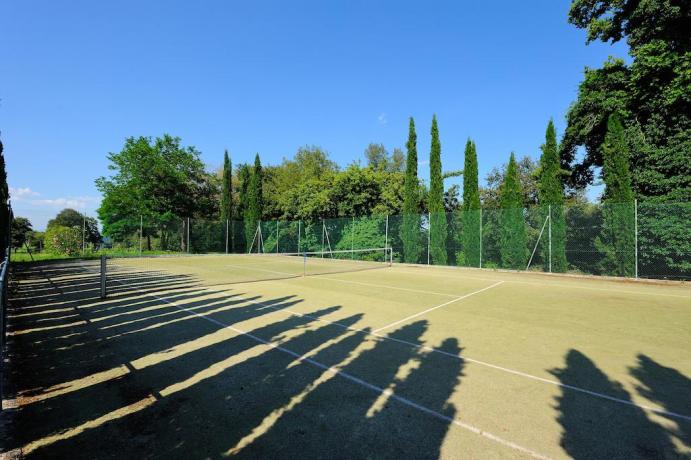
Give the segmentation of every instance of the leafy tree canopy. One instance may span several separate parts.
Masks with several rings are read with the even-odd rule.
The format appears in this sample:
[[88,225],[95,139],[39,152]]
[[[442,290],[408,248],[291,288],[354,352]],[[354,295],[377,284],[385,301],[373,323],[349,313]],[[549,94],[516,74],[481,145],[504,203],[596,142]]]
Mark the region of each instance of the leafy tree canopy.
[[108,154],[109,168],[114,173],[109,177],[101,177],[96,180],[96,186],[103,195],[103,200],[98,212],[103,225],[104,233],[111,236],[131,232],[139,226],[140,215],[150,222],[162,221],[167,216],[215,218],[218,212],[218,180],[212,175],[206,172],[197,150],[192,146],[182,147],[180,139],[166,134],[162,137],[153,140],[149,137],[127,138],[121,152]]
[[[562,167],[573,171],[568,184],[573,188],[582,187],[593,181],[593,167],[603,167],[603,154],[602,147],[607,130],[607,121],[610,114],[619,113],[631,153],[630,159],[633,175],[632,182],[636,193],[640,198],[651,197],[669,200],[691,200],[691,92],[689,88],[691,61],[691,2],[671,0],[574,0],[569,13],[569,21],[577,27],[587,30],[587,42],[597,40],[614,42],[626,39],[633,61],[627,66],[622,60],[610,58],[601,69],[587,69],[576,100],[567,114],[567,126],[561,146]],[[576,160],[578,147],[586,148],[583,160]]]

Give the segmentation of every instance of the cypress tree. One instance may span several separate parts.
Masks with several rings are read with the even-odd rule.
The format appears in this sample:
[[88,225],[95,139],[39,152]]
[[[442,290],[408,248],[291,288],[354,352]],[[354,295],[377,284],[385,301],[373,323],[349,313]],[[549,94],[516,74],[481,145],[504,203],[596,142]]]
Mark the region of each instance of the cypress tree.
[[603,164],[602,173],[605,186],[603,209],[603,233],[596,241],[596,246],[603,255],[602,268],[606,273],[612,273],[619,276],[633,276],[635,271],[634,224],[634,199],[629,161],[628,147],[624,129],[617,113],[608,116],[607,133],[602,147],[603,155]]
[[[228,222],[233,219],[232,183],[232,166],[227,149],[224,153],[224,161],[222,183],[221,206],[221,219],[222,223],[229,227]],[[227,239],[226,243],[231,250],[234,248],[234,236],[232,231],[226,234]]]
[[431,259],[434,264],[445,265],[447,262],[447,224],[444,205],[444,193],[441,158],[441,147],[436,116],[434,114],[431,129],[430,172],[429,210],[430,212],[430,243]]
[[8,205],[9,195],[9,190],[7,182],[6,166],[3,152],[4,148],[2,143],[0,140],[0,252],[0,261],[4,258],[6,249],[9,243],[9,234],[10,218]]
[[468,139],[465,147],[463,185],[463,225],[462,229],[463,233],[462,240],[466,266],[476,267],[480,266],[480,250],[481,246],[480,241],[481,238],[480,231],[481,206],[480,201],[478,177],[478,163],[475,143]]
[[417,164],[416,135],[414,121],[412,117],[409,118],[409,133],[408,140],[406,144],[407,152],[406,172],[404,184],[403,220],[401,228],[401,238],[403,246],[403,258],[406,263],[415,263],[419,262],[421,251],[420,216],[418,212],[419,197],[418,192]]
[[237,170],[237,174],[239,190],[238,191],[238,201],[236,211],[236,218],[239,222],[233,221],[233,234],[235,235],[237,230],[237,236],[235,239],[235,243],[234,252],[243,252],[248,249],[245,245],[248,237],[251,243],[252,236],[247,237],[245,234],[244,221],[247,204],[247,199],[249,183],[250,182],[251,170],[248,164],[243,163],[238,165]]
[[232,186],[232,165],[227,149],[224,154],[224,161],[222,181],[221,210],[221,220],[224,222],[233,218]]
[[527,261],[527,241],[523,210],[523,193],[519,177],[518,167],[513,153],[512,152],[499,194],[501,211],[500,230],[500,251],[503,268],[524,269]]
[[[248,183],[247,189],[245,213],[244,219],[245,223],[245,233],[248,249],[249,249],[255,236],[256,230],[262,216],[263,199],[262,188],[262,181],[263,177],[260,159],[257,153],[255,157],[254,167],[251,172]],[[254,241],[255,247],[257,247],[258,242]]]
[[542,155],[540,161],[540,170],[538,188],[538,197],[544,222],[546,218],[550,217],[551,239],[551,267],[550,263],[550,247],[549,234],[542,236],[541,245],[545,271],[566,272],[567,266],[565,249],[566,239],[566,234],[564,210],[564,190],[556,137],[556,131],[552,120],[550,120],[546,129],[545,144],[541,145]]

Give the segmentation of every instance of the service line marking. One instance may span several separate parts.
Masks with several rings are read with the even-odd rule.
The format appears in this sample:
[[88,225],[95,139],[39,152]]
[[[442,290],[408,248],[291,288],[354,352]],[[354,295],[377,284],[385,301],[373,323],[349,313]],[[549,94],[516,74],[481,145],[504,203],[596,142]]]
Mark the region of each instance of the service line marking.
[[474,291],[441,304],[427,309],[402,319],[386,325],[376,329],[371,332],[376,333],[384,330],[407,321],[414,318],[424,315],[430,312],[457,302],[472,296],[486,291],[500,285],[504,283],[504,281],[500,281],[482,289]]

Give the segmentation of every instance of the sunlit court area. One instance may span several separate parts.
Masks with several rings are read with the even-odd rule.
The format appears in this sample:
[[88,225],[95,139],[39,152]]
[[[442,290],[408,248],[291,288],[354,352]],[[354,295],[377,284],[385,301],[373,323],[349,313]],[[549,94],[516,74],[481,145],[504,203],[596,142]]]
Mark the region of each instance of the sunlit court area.
[[17,269],[16,297],[8,318],[16,417],[9,444],[31,458],[68,458],[75,452],[84,457],[159,458],[265,458],[332,457],[339,458],[442,457],[501,458],[659,458],[691,455],[691,353],[691,288],[683,285],[389,263],[390,259],[359,261],[351,258],[234,254],[108,259],[104,270],[99,260],[46,263]]

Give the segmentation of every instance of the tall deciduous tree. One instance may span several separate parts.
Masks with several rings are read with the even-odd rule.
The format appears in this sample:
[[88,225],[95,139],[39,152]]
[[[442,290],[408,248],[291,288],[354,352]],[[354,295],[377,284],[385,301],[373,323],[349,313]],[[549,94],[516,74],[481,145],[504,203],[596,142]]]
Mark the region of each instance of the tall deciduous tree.
[[401,227],[401,238],[403,246],[403,258],[406,263],[418,263],[420,258],[421,252],[419,204],[419,193],[417,171],[418,162],[417,157],[417,149],[416,145],[417,141],[414,120],[410,116],[409,125],[409,131],[408,140],[406,144],[407,150],[406,171],[404,187],[403,221]]
[[[261,162],[258,154],[256,154],[253,168],[250,175],[247,189],[245,213],[244,219],[245,223],[245,235],[247,239],[248,248],[251,246],[259,223],[262,217],[263,200],[262,185],[262,180],[263,176]],[[254,244],[258,248],[259,242],[255,240]]]
[[465,146],[464,165],[463,188],[463,251],[465,258],[465,265],[475,267],[480,266],[481,251],[481,234],[480,230],[481,208],[479,189],[478,166],[476,147],[474,142],[468,139]]
[[429,211],[430,213],[430,245],[431,259],[434,264],[445,265],[447,262],[447,224],[444,203],[444,190],[441,159],[441,144],[439,139],[438,124],[434,114],[431,129],[430,171]]
[[[147,239],[147,246],[151,236],[160,236],[161,249],[178,249],[187,250],[187,235],[186,218],[200,218],[216,217],[218,211],[217,186],[205,169],[198,152],[193,146],[183,147],[179,138],[167,135],[153,140],[149,137],[127,138],[121,152],[108,154],[109,167],[114,173],[109,177],[102,177],[96,180],[96,187],[104,196],[98,212],[105,234],[119,241],[139,232],[140,218],[144,219],[144,235]],[[174,242],[174,238],[179,239],[179,246]]]
[[520,269],[525,269],[527,254],[527,244],[526,231],[523,211],[523,197],[517,163],[512,152],[507,168],[503,182],[500,189],[500,204],[501,208],[500,248],[501,260],[503,268]]
[[631,174],[629,166],[629,155],[625,132],[618,114],[611,114],[608,120],[608,129],[602,149],[603,155],[603,166],[602,173],[605,186],[603,210],[603,232],[600,238],[596,241],[596,245],[603,255],[602,267],[605,272],[615,274],[619,276],[634,276],[635,263],[634,230],[634,197],[631,184]]
[[566,235],[564,209],[564,192],[562,172],[556,137],[556,132],[552,119],[547,126],[545,142],[541,147],[542,153],[540,161],[538,192],[539,200],[543,216],[550,219],[549,225],[550,231],[546,238],[542,238],[541,245],[545,271],[565,272],[567,268],[566,253]]
[[[688,31],[691,5],[688,1],[651,0],[574,0],[569,11],[569,23],[587,31],[587,42],[600,41],[613,43],[625,39],[632,59],[630,65],[619,59],[610,59],[600,69],[587,69],[576,100],[567,113],[567,126],[561,147],[564,166],[573,166],[572,185],[581,187],[593,180],[593,166],[603,166],[603,142],[608,129],[608,116],[617,111],[626,132],[631,154],[632,174],[632,185],[640,199],[653,198],[658,201],[690,201],[691,197],[691,102],[688,89],[688,71],[691,52],[691,36]],[[576,151],[581,146],[585,146],[586,154],[581,161],[576,161]]]

